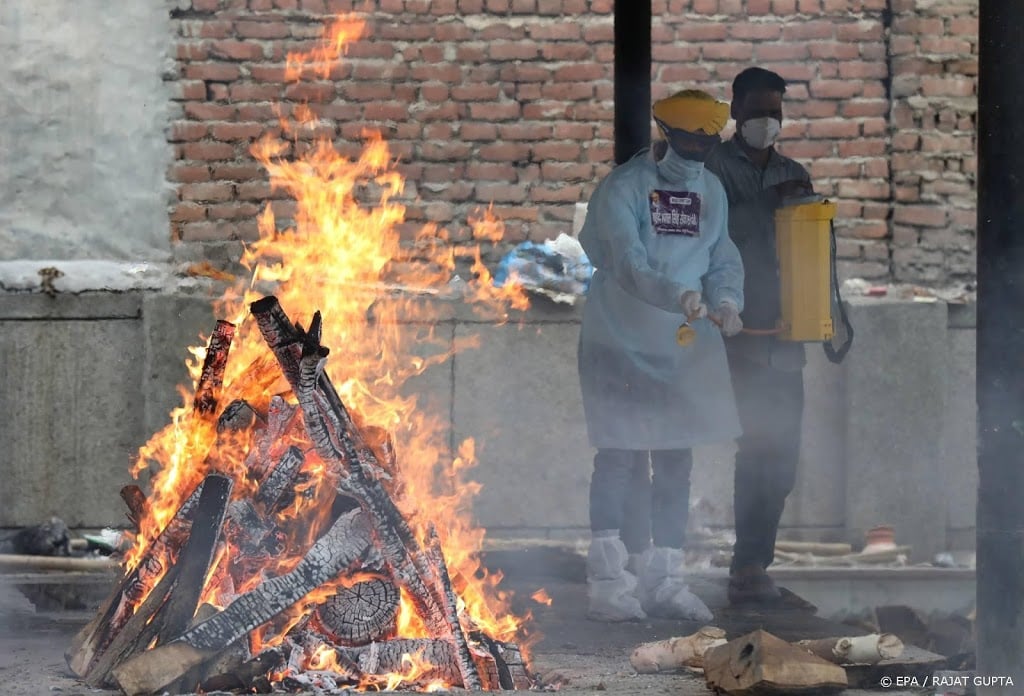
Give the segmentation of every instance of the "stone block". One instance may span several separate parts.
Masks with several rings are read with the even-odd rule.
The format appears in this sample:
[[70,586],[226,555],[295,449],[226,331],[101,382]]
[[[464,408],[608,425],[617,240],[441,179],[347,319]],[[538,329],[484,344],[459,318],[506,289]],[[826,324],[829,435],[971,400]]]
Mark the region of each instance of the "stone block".
[[6,295],[0,303],[0,412],[0,442],[5,443],[0,451],[0,526],[22,526],[36,524],[52,514],[60,517],[71,527],[95,527],[122,523],[124,506],[117,493],[129,480],[129,464],[145,438],[143,415],[145,394],[142,388],[145,345],[138,296],[94,293],[87,296]]
[[193,356],[187,351],[190,346],[202,345],[201,336],[209,336],[215,326],[216,318],[213,312],[211,299],[203,296],[174,293],[147,294],[143,301],[143,325],[145,345],[144,365],[145,415],[144,421],[147,434],[152,435],[168,424],[171,411],[183,404],[178,388],[181,385],[192,385],[186,364]]
[[844,362],[846,391],[846,434],[845,489],[847,533],[849,543],[862,544],[866,530],[881,523],[895,526],[897,542],[913,545],[913,561],[928,560],[944,547],[949,493],[942,448],[947,392],[947,313],[945,304],[859,299],[850,303],[849,315],[856,332],[854,346]]
[[481,348],[460,353],[454,361],[453,425],[456,443],[469,436],[476,440],[479,463],[473,477],[483,485],[475,508],[477,521],[486,527],[588,527],[587,503],[593,452],[587,441],[577,376],[576,355],[579,325],[574,323],[548,323],[523,325],[456,325],[456,341],[478,332]]

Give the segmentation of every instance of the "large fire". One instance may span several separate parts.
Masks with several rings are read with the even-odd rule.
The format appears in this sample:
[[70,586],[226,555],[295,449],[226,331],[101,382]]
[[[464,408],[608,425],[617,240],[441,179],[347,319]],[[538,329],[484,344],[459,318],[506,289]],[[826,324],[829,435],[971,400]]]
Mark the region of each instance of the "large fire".
[[[479,487],[466,476],[474,461],[474,442],[466,441],[451,454],[444,422],[401,391],[407,380],[446,360],[456,348],[434,334],[438,303],[429,301],[450,291],[457,261],[464,256],[476,277],[459,292],[494,313],[527,306],[519,290],[494,287],[476,246],[454,246],[445,231],[426,225],[411,244],[402,244],[400,230],[406,209],[394,200],[404,186],[381,135],[367,131],[363,152],[354,160],[341,156],[330,139],[312,107],[300,106],[281,119],[281,135],[267,135],[253,147],[253,155],[269,170],[272,186],[295,199],[294,225],[281,231],[268,204],[260,220],[260,238],[246,249],[243,262],[250,272],[216,304],[216,314],[237,326],[218,403],[221,407],[239,398],[265,413],[273,396],[288,393],[288,386],[253,321],[247,319],[249,304],[271,291],[295,321],[307,327],[315,310],[324,316],[322,343],[333,350],[326,371],[366,433],[389,433],[393,438],[403,494],[395,501],[423,542],[431,525],[437,529],[459,601],[474,623],[496,640],[522,639],[521,622],[509,609],[507,596],[496,587],[501,577],[488,574],[477,559],[485,532],[470,522],[470,504]],[[184,405],[172,412],[172,422],[144,445],[132,475],[149,473],[149,509],[126,563],[133,568],[191,491],[213,470],[233,476],[235,498],[252,494],[254,485],[243,464],[250,445],[248,433],[226,446],[214,420],[193,408],[193,391],[183,387]],[[220,608],[265,580],[295,568],[308,546],[325,531],[333,490],[321,461],[307,443],[304,471],[308,495],[299,495],[277,522],[292,536],[282,547],[295,552],[269,560],[240,579],[238,567],[227,573],[234,551],[225,547],[214,561],[201,601]],[[327,76],[347,43],[365,32],[363,21],[345,16],[332,23],[316,50],[288,56],[287,73],[291,81]],[[406,639],[426,635],[423,622],[404,595],[399,616],[399,635]],[[499,240],[503,231],[500,221],[485,213],[472,223],[475,240]],[[337,588],[322,588],[292,608],[287,620],[294,625]],[[414,680],[424,666],[410,654],[405,673],[390,676],[387,686]],[[254,637],[254,649],[271,645],[286,632],[278,619],[271,630]],[[197,381],[206,351],[204,339],[188,366]]]

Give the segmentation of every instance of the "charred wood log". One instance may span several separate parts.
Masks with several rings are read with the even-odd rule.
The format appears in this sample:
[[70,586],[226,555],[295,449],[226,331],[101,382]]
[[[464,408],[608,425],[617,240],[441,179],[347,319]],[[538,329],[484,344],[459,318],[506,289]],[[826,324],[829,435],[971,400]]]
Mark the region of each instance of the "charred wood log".
[[351,648],[337,648],[338,652],[345,655],[357,664],[361,672],[381,676],[393,673],[406,673],[409,669],[409,658],[429,663],[432,667],[418,677],[424,681],[441,680],[451,685],[462,686],[460,672],[451,642],[445,639],[398,639],[379,643],[372,643],[366,646]]
[[317,619],[331,640],[338,644],[346,646],[359,646],[375,641],[394,637],[400,602],[400,591],[390,580],[383,578],[373,578],[343,589],[320,605],[317,610]]
[[133,615],[133,607],[142,600],[146,590],[163,570],[162,559],[167,559],[177,552],[189,534],[196,508],[204,483],[200,483],[185,500],[169,523],[152,542],[134,569],[126,573],[117,587],[108,597],[95,616],[74,638],[65,656],[70,669],[80,677],[85,677],[96,659],[106,649],[113,637],[118,634]]
[[275,647],[264,651],[250,660],[243,662],[236,667],[205,678],[200,684],[200,692],[207,693],[219,691],[252,690],[255,681],[284,664],[286,659],[284,652],[279,648]]
[[370,544],[370,532],[366,516],[359,510],[340,518],[309,550],[301,562],[289,573],[266,581],[250,592],[239,597],[221,612],[189,629],[179,638],[163,646],[136,656],[114,670],[114,676],[123,690],[133,693],[152,693],[172,683],[182,675],[216,656],[219,652],[247,635],[359,560]]
[[148,502],[144,493],[139,486],[132,484],[123,487],[120,492],[120,496],[128,508],[127,516],[132,525],[132,528],[136,531],[140,530],[141,520],[146,519],[150,512]]
[[460,621],[457,603],[438,535],[431,524],[428,541],[430,545],[428,551],[429,558],[436,571],[438,586],[437,590],[441,596],[447,623],[464,688],[471,690],[480,690],[482,686],[479,673],[474,662]]
[[224,320],[218,320],[214,331],[209,340],[206,354],[194,396],[194,408],[199,414],[210,415],[216,410],[231,344],[235,331],[235,325]]
[[285,452],[273,465],[262,481],[255,495],[254,500],[256,504],[260,505],[267,515],[272,515],[286,507],[285,501],[291,499],[296,478],[305,461],[305,457],[302,451],[296,446],[291,446]]
[[203,491],[197,504],[194,527],[177,560],[140,609],[117,635],[86,676],[86,682],[92,686],[112,685],[110,674],[111,670],[135,654],[147,648],[155,640],[158,645],[182,634],[194,616],[218,539],[232,485],[231,479],[216,474],[205,477]]
[[245,461],[246,470],[252,473],[257,481],[264,481],[273,464],[272,450],[280,443],[284,442],[289,431],[297,425],[295,416],[298,412],[298,408],[288,404],[281,396],[273,396],[268,407],[265,427],[258,429],[253,444],[249,450]]
[[228,431],[244,431],[254,426],[262,418],[253,407],[246,400],[238,399],[231,402],[224,410],[218,418],[217,427],[218,432]]

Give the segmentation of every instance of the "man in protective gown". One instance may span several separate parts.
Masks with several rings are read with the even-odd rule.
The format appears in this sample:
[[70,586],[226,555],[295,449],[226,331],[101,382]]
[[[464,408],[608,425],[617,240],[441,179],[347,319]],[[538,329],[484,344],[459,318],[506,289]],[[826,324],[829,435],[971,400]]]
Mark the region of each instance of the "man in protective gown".
[[[683,550],[688,514],[693,447],[733,440],[741,433],[722,336],[740,332],[744,276],[741,258],[727,231],[727,196],[719,180],[704,168],[704,160],[729,118],[729,106],[698,90],[686,90],[654,104],[654,119],[664,139],[616,168],[596,187],[579,239],[595,269],[584,310],[578,356],[582,395],[590,444],[597,449],[590,489],[591,544],[587,560],[589,617],[606,621],[637,620],[649,615],[706,621],[713,615],[685,583]],[[636,576],[627,570],[628,553],[620,537],[631,480],[653,470],[651,521],[653,544],[635,561]],[[677,341],[677,330],[688,321],[693,333],[686,346]]]

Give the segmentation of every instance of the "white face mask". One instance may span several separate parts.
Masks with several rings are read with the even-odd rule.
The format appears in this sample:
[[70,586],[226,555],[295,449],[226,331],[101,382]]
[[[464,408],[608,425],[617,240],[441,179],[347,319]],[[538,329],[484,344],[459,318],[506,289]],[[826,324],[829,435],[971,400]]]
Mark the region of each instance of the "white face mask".
[[756,150],[764,150],[774,145],[781,131],[781,123],[776,118],[764,117],[745,121],[741,128],[741,134],[745,143]]

